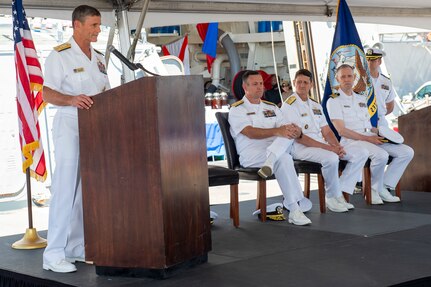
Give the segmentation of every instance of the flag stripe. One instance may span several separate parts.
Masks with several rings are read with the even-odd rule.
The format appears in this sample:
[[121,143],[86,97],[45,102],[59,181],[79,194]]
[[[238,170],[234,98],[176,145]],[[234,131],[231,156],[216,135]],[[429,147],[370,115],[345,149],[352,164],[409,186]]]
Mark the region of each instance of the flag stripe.
[[183,43],[182,43],[180,52],[178,57],[182,60],[180,61],[184,61],[184,59],[185,53],[187,48],[188,50],[188,38],[186,35],[183,39]]
[[42,98],[43,76],[40,63],[38,60],[37,53],[26,17],[24,8],[22,4],[22,0],[13,0],[12,5],[13,25],[16,73],[16,81],[17,87],[16,91],[19,133],[20,131],[19,141],[21,146],[23,163],[22,168],[24,173],[28,167],[31,176],[40,181],[45,181],[47,174],[44,153],[40,137],[40,130],[38,120],[38,116],[45,105]]

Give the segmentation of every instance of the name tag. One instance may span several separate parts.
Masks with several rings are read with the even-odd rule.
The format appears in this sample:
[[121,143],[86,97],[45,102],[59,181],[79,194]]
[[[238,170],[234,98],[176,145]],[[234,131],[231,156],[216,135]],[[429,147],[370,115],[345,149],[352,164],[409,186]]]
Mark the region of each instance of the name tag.
[[366,104],[361,102],[360,101],[359,106],[362,108],[366,107]]
[[345,105],[342,107],[349,108],[350,108],[350,105]]
[[266,118],[273,117],[275,117],[276,116],[275,111],[271,110],[264,110],[263,113]]
[[77,73],[84,72],[84,68],[82,67],[77,68],[73,69],[74,73]]
[[245,115],[255,115],[255,112],[250,112]]
[[307,113],[303,113],[302,115],[301,113],[301,117],[304,117],[308,115]]
[[321,110],[319,109],[313,109],[314,116],[315,115],[322,115]]

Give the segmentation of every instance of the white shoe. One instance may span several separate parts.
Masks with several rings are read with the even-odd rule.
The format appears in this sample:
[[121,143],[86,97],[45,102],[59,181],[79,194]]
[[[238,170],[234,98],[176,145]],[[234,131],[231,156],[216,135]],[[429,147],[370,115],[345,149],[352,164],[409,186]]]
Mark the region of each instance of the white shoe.
[[268,177],[272,176],[273,172],[271,167],[266,165],[264,166],[260,169],[258,171],[258,175],[264,179],[268,178]]
[[371,204],[376,205],[380,205],[384,204],[380,196],[379,197],[379,193],[373,189],[371,191]]
[[305,216],[301,210],[300,209],[296,209],[295,211],[289,213],[288,222],[293,224],[296,225],[301,225],[299,226],[311,224],[311,220]]
[[62,273],[66,273],[78,271],[74,264],[68,262],[64,259],[61,259],[60,261],[53,263],[55,262],[47,262],[43,263],[43,269],[48,270],[50,270],[54,272]]
[[394,196],[389,192],[387,188],[383,188],[379,193],[379,195],[383,201],[388,202],[400,202],[400,198],[398,196]]
[[[310,211],[312,207],[312,203],[308,198],[304,197],[299,201],[298,200],[298,205],[300,209],[303,213]],[[283,208],[290,211],[287,204],[284,203],[284,200],[283,202]]]
[[70,263],[81,262],[85,262],[83,263],[87,262],[85,260],[85,258],[81,257],[66,257],[65,260]]
[[330,210],[334,212],[347,212],[348,210],[348,208],[343,204],[338,201],[336,197],[328,198],[326,196],[326,207]]
[[298,206],[299,205],[301,211],[304,213],[310,211],[312,207],[312,203],[308,198],[304,197],[298,202]]
[[337,201],[342,204],[349,210],[350,210],[354,209],[354,205],[350,203],[345,200],[344,196],[341,196],[337,198]]

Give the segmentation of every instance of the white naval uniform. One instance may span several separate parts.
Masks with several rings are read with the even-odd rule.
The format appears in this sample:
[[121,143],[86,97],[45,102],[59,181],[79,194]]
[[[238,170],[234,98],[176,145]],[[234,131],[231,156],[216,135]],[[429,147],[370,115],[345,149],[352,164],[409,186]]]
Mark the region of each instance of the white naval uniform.
[[245,127],[250,126],[257,128],[275,128],[285,124],[282,114],[278,107],[270,102],[262,101],[258,104],[251,104],[247,98],[243,96],[243,99],[232,106],[229,113],[229,122],[231,126],[230,132],[235,142],[240,162],[243,167],[261,167],[265,162],[269,154],[273,153],[276,158],[274,165],[274,174],[278,182],[284,197],[284,206],[288,206],[297,202],[304,198],[301,186],[294,167],[293,160],[289,152],[292,146],[293,140],[282,137],[273,137],[261,139],[251,139],[241,133]]
[[[82,200],[81,180],[79,168],[79,142],[77,108],[70,106],[59,106],[53,122],[53,139],[55,150],[56,167],[53,176],[51,190],[52,195],[50,203],[48,234],[48,244],[43,255],[44,262],[56,262],[67,257],[85,257],[84,242]],[[53,50],[45,61],[45,80],[44,85],[63,94],[76,96],[82,94],[91,96],[110,88],[106,73],[104,57],[91,48],[91,60],[84,54],[72,37],[69,41],[70,45],[66,43],[57,47],[57,51]]]
[[[305,160],[322,164],[322,175],[325,181],[326,192],[326,196],[330,198],[335,197],[337,198],[342,195],[343,191],[352,195],[356,184],[361,174],[362,169],[368,157],[368,152],[364,149],[352,144],[346,144],[343,147],[347,154],[341,159],[349,161],[344,170],[340,178],[338,177],[339,163],[339,156],[333,152],[317,147],[309,147],[295,141],[292,151],[293,159]],[[322,135],[321,128],[328,126],[320,104],[311,99],[304,101],[295,93],[284,102],[281,110],[287,122],[294,123],[302,129],[303,134],[319,142],[327,144]]]
[[[397,144],[385,143],[380,146],[386,150],[393,159],[385,171],[383,184],[393,190],[398,183],[407,166],[414,156],[414,152],[412,148],[404,144]],[[394,100],[396,96],[394,90],[391,80],[382,74],[379,73],[378,78],[372,78],[378,109],[378,126],[384,126],[388,127],[388,123],[385,117],[387,113],[386,104]]]
[[[347,96],[340,88],[338,96],[336,95],[328,99],[327,104],[328,113],[331,120],[342,120],[346,128],[354,131],[360,134],[367,135],[376,135],[370,131],[372,127],[371,125],[366,96],[360,95],[353,92],[353,96]],[[389,156],[387,152],[379,146],[365,141],[355,140],[343,137],[342,136],[340,143],[344,146],[348,144],[352,144],[364,148],[368,151],[371,162],[370,166],[371,176],[371,188],[378,192],[380,191],[383,185],[383,178],[386,164]]]

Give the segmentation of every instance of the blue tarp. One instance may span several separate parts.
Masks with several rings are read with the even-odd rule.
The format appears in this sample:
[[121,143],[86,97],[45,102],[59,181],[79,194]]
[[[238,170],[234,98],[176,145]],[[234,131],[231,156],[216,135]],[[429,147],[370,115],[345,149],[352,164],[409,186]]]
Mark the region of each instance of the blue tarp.
[[216,156],[224,156],[225,154],[224,142],[223,141],[221,132],[218,123],[207,123],[206,126],[206,135],[207,153],[207,157]]

